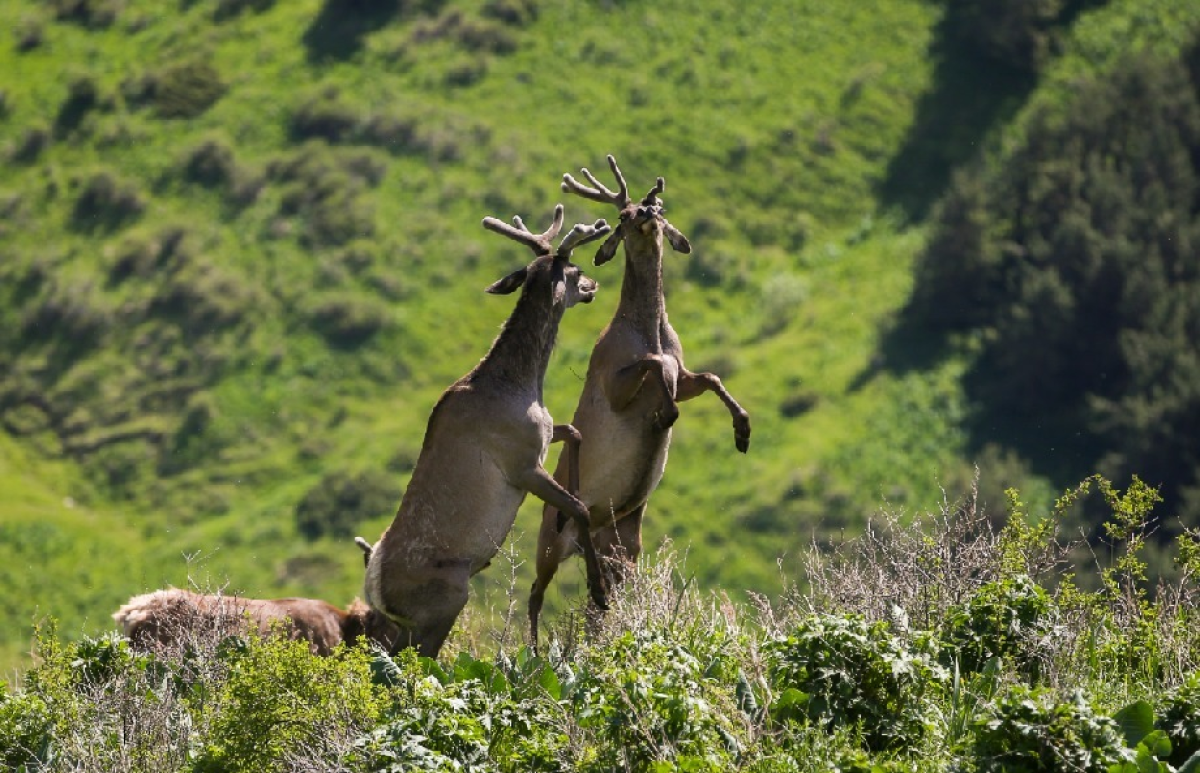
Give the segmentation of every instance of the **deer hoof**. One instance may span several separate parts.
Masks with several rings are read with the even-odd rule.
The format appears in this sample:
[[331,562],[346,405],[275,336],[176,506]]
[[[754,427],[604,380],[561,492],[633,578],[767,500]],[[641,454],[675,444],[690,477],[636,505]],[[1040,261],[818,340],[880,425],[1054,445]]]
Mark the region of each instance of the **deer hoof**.
[[679,417],[679,411],[678,406],[673,403],[654,413],[654,425],[656,429],[663,431],[670,429]]
[[738,451],[745,454],[749,449],[751,431],[748,416],[742,421],[735,421],[734,432],[735,430],[735,444]]

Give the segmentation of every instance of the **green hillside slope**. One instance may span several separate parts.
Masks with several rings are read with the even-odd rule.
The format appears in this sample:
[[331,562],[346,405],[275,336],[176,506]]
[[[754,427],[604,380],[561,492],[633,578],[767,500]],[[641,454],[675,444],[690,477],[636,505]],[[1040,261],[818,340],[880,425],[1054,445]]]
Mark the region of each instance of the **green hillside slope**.
[[[614,214],[558,192],[559,177],[615,154],[635,190],[664,175],[671,221],[692,239],[694,254],[668,257],[668,306],[694,369],[714,369],[753,416],[751,452],[736,454],[725,409],[708,398],[685,404],[666,475],[647,516],[648,545],[672,536],[701,584],[773,595],[811,541],[858,529],[881,501],[921,510],[970,482],[960,358],[907,374],[879,369],[879,336],[910,293],[912,262],[925,243],[922,221],[892,204],[908,179],[894,163],[901,151],[943,141],[942,161],[966,159],[999,135],[1026,92],[996,91],[1006,109],[959,123],[952,97],[978,82],[938,80],[955,63],[935,58],[942,5],[927,0],[729,4],[534,1],[187,0],[166,4],[144,0],[21,0],[0,6],[0,115],[0,530],[1,654],[14,663],[36,614],[55,614],[66,632],[103,630],[120,600],[154,586],[195,582],[259,596],[310,594],[343,604],[358,592],[362,563],[348,535],[374,536],[386,525],[418,452],[426,418],[441,389],[477,362],[512,305],[481,290],[526,257],[478,225],[484,215],[543,222],[561,199],[572,222]],[[553,415],[571,416],[592,342],[614,309],[621,275],[616,265],[591,270],[602,286],[596,303],[568,314],[545,386]],[[1169,27],[1196,23],[1188,2],[1151,3],[1112,2],[1075,22],[1089,38],[1066,37],[1062,67],[1089,67],[1088,45],[1147,16]],[[478,580],[473,616],[507,608],[511,574],[523,605],[539,508],[527,502],[511,540],[515,571],[498,564]],[[998,482],[1025,477],[1021,463],[990,447],[982,457]],[[579,602],[579,574],[572,568],[547,596],[551,611]],[[944,177],[907,170],[927,200]],[[301,501],[311,505],[305,534],[294,517]]]

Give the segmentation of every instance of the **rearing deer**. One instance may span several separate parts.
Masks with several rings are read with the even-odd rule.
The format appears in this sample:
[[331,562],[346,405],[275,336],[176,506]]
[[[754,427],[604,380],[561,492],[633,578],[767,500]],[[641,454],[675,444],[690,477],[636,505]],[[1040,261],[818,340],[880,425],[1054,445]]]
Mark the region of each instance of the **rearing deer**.
[[394,650],[414,645],[423,656],[435,657],[468,598],[470,577],[487,565],[507,536],[527,491],[561,511],[586,522],[587,508],[542,467],[550,442],[566,440],[569,460],[574,461],[580,435],[569,425],[555,425],[543,402],[543,380],[561,319],[567,307],[591,301],[599,285],[568,260],[573,248],[607,234],[611,228],[603,220],[574,226],[555,251],[551,243],[563,224],[563,206],[559,204],[547,232],[532,234],[516,216],[516,228],[490,217],[483,220],[484,227],[531,247],[537,258],[487,288],[488,293],[507,294],[521,289],[520,299],[489,350],[476,367],[445,390],[432,411],[417,464],[395,518],[376,545],[368,549],[364,592],[369,604],[398,625],[401,631]]
[[[620,223],[595,254],[596,266],[612,260],[620,243],[625,245],[626,261],[619,305],[613,318],[595,343],[573,424],[582,436],[578,462],[581,488],[575,490],[588,508],[590,531],[577,529],[578,518],[564,524],[563,512],[550,502],[545,506],[539,534],[536,577],[529,601],[531,639],[536,647],[539,616],[546,589],[561,562],[579,550],[604,556],[614,583],[623,580],[625,567],[636,562],[641,550],[641,523],[648,499],[664,475],[672,427],[680,412],[677,404],[711,390],[723,401],[732,416],[736,448],[743,453],[748,449],[751,430],[748,415],[713,373],[692,373],[684,367],[681,342],[667,319],[662,277],[663,236],[678,253],[692,250],[686,237],[666,220],[660,198],[665,186],[663,177],[639,203],[630,198],[624,177],[611,154],[606,158],[620,188],[614,192],[603,185],[585,168],[581,170],[592,186],[582,185],[569,174],[563,176],[562,190],[614,206],[620,211]],[[592,561],[587,561],[588,580],[593,599],[602,610],[607,583]],[[564,456],[554,473],[561,483],[571,461]]]

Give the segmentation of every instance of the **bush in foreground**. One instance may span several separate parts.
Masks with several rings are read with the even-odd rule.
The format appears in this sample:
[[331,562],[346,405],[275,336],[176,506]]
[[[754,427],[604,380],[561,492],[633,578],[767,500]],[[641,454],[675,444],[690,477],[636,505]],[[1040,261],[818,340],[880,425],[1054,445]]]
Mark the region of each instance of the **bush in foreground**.
[[[322,660],[295,642],[201,632],[173,653],[144,654],[114,636],[63,645],[51,625],[37,635],[37,664],[18,687],[0,689],[0,760],[15,771],[432,771],[752,771],[759,773],[938,771],[1074,771],[1196,773],[1200,768],[1200,659],[1196,652],[1200,539],[1187,531],[1180,543],[1181,580],[1149,596],[1131,584],[1140,574],[1138,532],[1152,500],[1137,482],[1122,494],[1102,479],[1089,479],[1042,519],[1029,519],[1015,496],[1009,522],[999,529],[969,502],[905,526],[894,518],[855,541],[808,557],[808,590],[795,589],[781,603],[743,606],[697,592],[670,553],[662,553],[625,582],[605,617],[564,618],[541,656],[509,640],[514,620],[501,632],[460,631],[438,661],[350,648]],[[1081,590],[1069,576],[1057,530],[1066,511],[1094,486],[1113,510],[1114,563],[1099,569],[1095,591]],[[920,576],[924,593],[906,593]]]

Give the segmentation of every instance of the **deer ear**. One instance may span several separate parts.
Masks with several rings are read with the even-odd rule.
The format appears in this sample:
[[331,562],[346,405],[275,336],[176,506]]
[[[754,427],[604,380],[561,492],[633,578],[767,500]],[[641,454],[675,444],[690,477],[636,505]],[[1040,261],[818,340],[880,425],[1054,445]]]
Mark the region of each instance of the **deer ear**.
[[511,293],[522,287],[525,281],[527,273],[527,268],[523,268],[509,274],[486,288],[486,292],[493,294],[499,294],[503,295]]
[[621,240],[622,229],[618,226],[608,237],[598,250],[594,259],[594,265],[599,266],[610,261],[615,255]]
[[691,251],[691,246],[689,240],[676,228],[664,219],[663,222],[664,232],[670,244],[675,251],[684,254],[689,254]]

